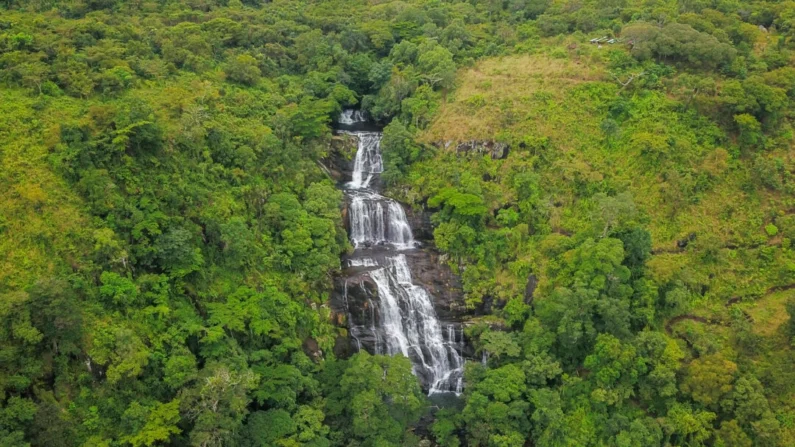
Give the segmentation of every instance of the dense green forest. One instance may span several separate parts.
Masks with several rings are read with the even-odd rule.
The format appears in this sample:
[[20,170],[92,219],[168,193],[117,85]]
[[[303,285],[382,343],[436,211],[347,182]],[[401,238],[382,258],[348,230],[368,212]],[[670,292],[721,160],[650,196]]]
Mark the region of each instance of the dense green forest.
[[[795,133],[795,2],[774,0],[300,0],[5,0],[0,3],[0,446],[475,446],[766,447],[795,445]],[[361,107],[383,125],[384,177],[391,195],[432,215],[434,244],[460,279],[471,317],[465,332],[478,357],[467,363],[464,393],[457,404],[437,411],[421,390],[407,358],[366,354],[336,359],[333,347],[347,332],[332,323],[328,302],[341,255],[351,250],[341,216],[342,194],[322,166],[333,149],[331,123],[344,107]]]

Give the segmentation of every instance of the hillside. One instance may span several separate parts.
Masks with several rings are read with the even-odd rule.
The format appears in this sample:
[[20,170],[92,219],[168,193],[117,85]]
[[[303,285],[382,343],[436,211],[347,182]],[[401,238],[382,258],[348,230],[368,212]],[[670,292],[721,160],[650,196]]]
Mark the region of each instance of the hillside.
[[[696,279],[695,288],[705,287],[714,301],[757,296],[770,288],[787,286],[789,256],[772,261],[784,270],[767,271],[755,261],[765,249],[771,253],[782,243],[782,235],[793,235],[792,200],[787,183],[779,188],[754,187],[769,173],[758,172],[763,160],[781,164],[787,178],[794,164],[790,135],[762,155],[743,154],[733,157],[726,150],[737,143],[692,108],[687,108],[670,92],[641,91],[631,96],[617,96],[625,79],[612,79],[605,60],[626,53],[624,49],[585,47],[575,48],[556,47],[549,51],[554,55],[526,55],[484,60],[459,74],[460,84],[429,127],[418,136],[418,141],[448,148],[437,156],[443,159],[462,142],[507,143],[512,153],[503,161],[495,161],[482,171],[499,173],[481,187],[489,191],[488,206],[493,212],[510,205],[517,195],[508,173],[532,167],[545,193],[547,221],[553,232],[570,234],[589,226],[589,205],[582,200],[592,194],[629,192],[637,212],[632,218],[642,223],[651,235],[653,256],[649,261],[653,273],[666,278],[685,270]],[[418,188],[432,193],[431,176],[416,180]],[[716,250],[717,261],[707,266],[702,262],[706,250]],[[428,170],[437,173],[438,160],[429,161]],[[776,225],[776,234],[769,234],[765,226]]]
[[[123,446],[272,447],[479,446],[774,447],[795,445],[795,136],[795,5],[792,1],[366,0],[6,0],[0,11],[0,447],[119,447]],[[334,135],[344,118],[361,127],[343,139]]]
[[[765,152],[756,152],[721,127],[715,106],[722,101],[720,88],[699,99],[674,88],[684,74],[669,74],[670,80],[646,80],[646,76],[620,75],[613,61],[629,57],[625,48],[570,43],[555,45],[535,54],[485,59],[459,73],[457,85],[428,127],[417,134],[416,142],[430,146],[429,155],[414,162],[394,189],[410,203],[436,211],[436,244],[451,257],[451,266],[462,274],[467,303],[476,308],[491,302],[497,319],[473,319],[470,334],[481,339],[477,349],[501,356],[497,361],[505,374],[515,373],[511,365],[528,365],[523,355],[509,354],[511,346],[521,350],[558,349],[564,359],[570,356],[574,341],[615,317],[584,296],[567,298],[567,293],[584,294],[579,274],[603,284],[598,275],[627,275],[630,321],[665,334],[679,346],[668,354],[692,366],[715,359],[769,380],[771,403],[781,412],[791,411],[795,390],[789,385],[785,365],[792,357],[785,304],[795,298],[795,256],[790,248],[790,237],[795,234],[791,177],[793,170],[792,133],[787,130],[768,140]],[[610,262],[608,235],[623,243],[624,263],[633,272],[605,271]],[[536,325],[561,325],[544,349],[524,337],[540,337]],[[519,334],[507,340],[493,336],[494,327],[515,327]],[[627,349],[616,343],[608,348],[597,338],[595,349]],[[777,164],[780,174],[763,170],[766,164]],[[589,418],[599,417],[593,406],[585,406]],[[597,358],[588,355],[584,360],[588,369]],[[786,428],[781,439],[791,439],[793,432]],[[600,298],[607,301],[613,292],[603,291]],[[624,72],[644,73],[637,65]]]

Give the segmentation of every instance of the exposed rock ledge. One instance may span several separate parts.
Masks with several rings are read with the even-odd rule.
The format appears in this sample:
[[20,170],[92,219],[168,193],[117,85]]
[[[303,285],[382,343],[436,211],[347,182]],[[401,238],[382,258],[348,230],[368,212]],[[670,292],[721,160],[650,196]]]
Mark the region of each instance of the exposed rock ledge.
[[506,159],[510,151],[510,147],[505,143],[498,142],[491,140],[469,140],[471,141],[457,142],[450,141],[433,143],[438,148],[450,149],[453,146],[457,154],[477,154],[482,155],[487,154],[493,159]]

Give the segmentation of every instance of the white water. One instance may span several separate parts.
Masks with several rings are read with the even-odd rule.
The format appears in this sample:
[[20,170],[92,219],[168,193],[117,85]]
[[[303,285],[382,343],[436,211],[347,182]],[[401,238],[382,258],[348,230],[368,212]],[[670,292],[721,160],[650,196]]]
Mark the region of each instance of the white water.
[[349,211],[350,221],[350,237],[355,248],[388,244],[398,249],[409,249],[414,247],[413,236],[403,208],[397,202],[375,193],[364,190],[347,191],[350,199]]
[[360,110],[351,109],[347,109],[342,112],[339,118],[338,123],[346,125],[352,125],[358,123],[365,122],[366,118],[364,112]]
[[354,189],[364,189],[368,188],[375,175],[380,174],[383,170],[382,160],[380,152],[380,143],[382,134],[379,132],[348,132],[358,138],[358,147],[354,163],[354,170],[352,174],[352,181],[348,183],[347,187]]
[[[364,334],[371,335],[374,341],[374,354],[404,355],[412,360],[414,373],[422,378],[431,394],[446,392],[460,393],[462,389],[463,360],[460,353],[463,347],[463,336],[454,324],[442,327],[433,306],[433,297],[422,287],[413,283],[407,258],[403,253],[391,252],[381,259],[364,256],[362,252],[375,245],[395,250],[410,250],[415,248],[412,232],[404,211],[399,203],[376,192],[370,185],[383,170],[380,148],[381,132],[348,132],[359,139],[351,182],[346,185],[345,192],[349,199],[350,238],[355,248],[354,257],[347,262],[350,267],[371,267],[367,274],[377,286],[376,304],[368,298],[366,305],[370,312],[368,325],[351,327],[349,332],[362,350],[360,339]],[[347,111],[339,119],[340,123],[351,125],[365,120],[361,113]],[[346,281],[345,296],[346,306],[348,285]],[[364,289],[364,284],[357,285]]]

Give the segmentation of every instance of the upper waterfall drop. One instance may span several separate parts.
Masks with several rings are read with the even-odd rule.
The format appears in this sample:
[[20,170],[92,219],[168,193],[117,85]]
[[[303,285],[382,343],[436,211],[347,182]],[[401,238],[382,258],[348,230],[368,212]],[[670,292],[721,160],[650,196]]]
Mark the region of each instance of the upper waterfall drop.
[[[349,331],[358,349],[366,349],[374,354],[404,355],[412,361],[414,374],[419,377],[430,394],[450,392],[460,393],[463,385],[463,334],[459,324],[441,324],[434,307],[434,299],[426,289],[413,281],[408,257],[402,253],[417,248],[404,208],[396,201],[380,194],[375,188],[379,186],[378,177],[384,171],[380,147],[382,132],[345,130],[343,132],[356,136],[358,141],[351,179],[343,188],[348,202],[349,235],[355,251],[346,264],[360,273],[345,281],[344,296],[349,319]],[[345,110],[338,121],[349,129],[357,124],[366,122],[366,116],[359,111]],[[359,295],[360,308],[351,309],[348,296],[355,289]],[[368,289],[367,282],[374,285]]]
[[363,111],[356,109],[345,109],[340,115],[338,122],[344,125],[352,125],[358,123],[362,123],[367,121],[366,115]]
[[352,175],[352,180],[347,186],[354,189],[359,189],[368,188],[375,175],[380,174],[383,170],[382,160],[380,150],[381,132],[350,132],[358,138],[358,147],[354,163],[354,169]]

